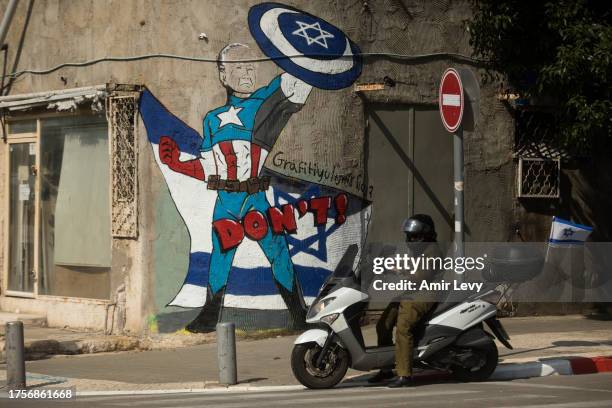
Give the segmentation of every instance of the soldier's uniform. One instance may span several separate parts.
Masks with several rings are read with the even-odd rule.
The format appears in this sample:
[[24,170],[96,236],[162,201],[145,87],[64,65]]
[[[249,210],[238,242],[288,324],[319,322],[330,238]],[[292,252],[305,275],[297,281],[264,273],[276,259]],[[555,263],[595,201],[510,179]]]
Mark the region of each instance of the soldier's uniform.
[[[379,346],[389,346],[393,345],[392,333],[394,325],[396,327],[395,340],[395,353],[397,376],[410,377],[412,373],[413,351],[413,336],[412,329],[431,308],[436,304],[429,293],[415,293],[409,296],[405,295],[406,300],[390,303],[384,311],[379,320],[376,327]],[[427,245],[423,252],[424,257],[441,257],[441,252],[437,243],[433,242]],[[421,279],[434,279],[439,271],[432,271],[420,270],[415,272],[414,276],[418,276]]]

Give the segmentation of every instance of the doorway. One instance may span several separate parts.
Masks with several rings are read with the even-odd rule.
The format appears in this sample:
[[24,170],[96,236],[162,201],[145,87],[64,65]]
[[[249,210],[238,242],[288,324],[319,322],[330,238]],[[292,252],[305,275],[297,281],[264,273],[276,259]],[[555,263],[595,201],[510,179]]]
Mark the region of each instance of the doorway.
[[429,214],[435,222],[439,242],[450,242],[453,238],[453,139],[443,127],[437,108],[394,104],[374,104],[367,107],[367,116],[368,130],[366,138],[366,150],[368,177],[369,184],[373,185],[373,198],[372,217],[368,233],[368,242],[395,242],[404,241],[404,235],[401,229],[402,220],[414,214],[421,213]]
[[36,278],[36,265],[35,261],[36,243],[35,237],[36,225],[36,170],[37,146],[35,138],[26,137],[18,140],[9,142],[8,151],[8,169],[9,186],[8,227],[8,269],[7,290],[18,294],[29,295],[34,294]]

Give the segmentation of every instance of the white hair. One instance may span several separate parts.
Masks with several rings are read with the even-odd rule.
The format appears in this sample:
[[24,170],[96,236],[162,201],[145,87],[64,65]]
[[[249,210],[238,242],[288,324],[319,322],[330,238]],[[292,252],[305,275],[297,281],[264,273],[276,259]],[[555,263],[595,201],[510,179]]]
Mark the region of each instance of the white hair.
[[251,48],[247,45],[242,43],[231,43],[222,48],[218,55],[217,60],[217,64],[219,69],[221,69],[225,64],[227,54],[233,49],[241,47],[248,48],[246,49]]

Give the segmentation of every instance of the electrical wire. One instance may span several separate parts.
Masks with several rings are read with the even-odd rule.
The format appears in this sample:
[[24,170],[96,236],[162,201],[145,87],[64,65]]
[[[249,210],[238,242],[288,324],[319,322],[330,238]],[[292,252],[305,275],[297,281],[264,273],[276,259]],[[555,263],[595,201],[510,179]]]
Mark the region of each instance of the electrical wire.
[[[104,57],[81,62],[70,62],[60,64],[51,68],[38,70],[32,69],[26,69],[1,76],[14,79],[26,74],[35,75],[44,75],[52,73],[60,69],[68,67],[83,67],[92,65],[103,62],[126,62],[150,59],[155,58],[165,58],[189,61],[217,63],[219,62],[217,58],[208,58],[194,57],[160,53],[128,57]],[[436,59],[452,59],[474,65],[481,65],[485,62],[465,55],[454,53],[436,53],[412,55],[380,52],[371,52],[367,53],[355,54],[362,57],[376,57],[402,60],[406,62],[412,62],[416,63],[427,60]],[[328,58],[334,56],[327,54],[310,54],[307,56],[301,55],[285,56],[272,58],[268,57],[238,60],[225,60],[224,63],[239,63],[273,61],[271,60],[319,57],[324,57]],[[353,58],[353,55],[338,55],[337,58]]]

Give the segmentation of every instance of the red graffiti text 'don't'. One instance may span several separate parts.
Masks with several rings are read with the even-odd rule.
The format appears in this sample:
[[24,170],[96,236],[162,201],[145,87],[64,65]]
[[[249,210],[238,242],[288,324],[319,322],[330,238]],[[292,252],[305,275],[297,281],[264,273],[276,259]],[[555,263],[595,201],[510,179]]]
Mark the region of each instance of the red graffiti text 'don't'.
[[[226,218],[213,221],[213,228],[218,237],[222,250],[226,251],[236,247],[242,242],[245,236],[256,241],[263,239],[271,228],[273,234],[296,233],[297,227],[294,204],[287,204],[280,207],[270,207],[267,211],[267,217],[262,212],[254,210],[247,212],[241,221]],[[300,218],[308,212],[312,212],[315,226],[326,224],[332,203],[332,197],[320,197],[307,200],[300,200],[297,204]],[[337,215],[335,219],[336,224],[343,224],[346,219],[346,210],[348,202],[347,194],[339,194],[333,199]]]

